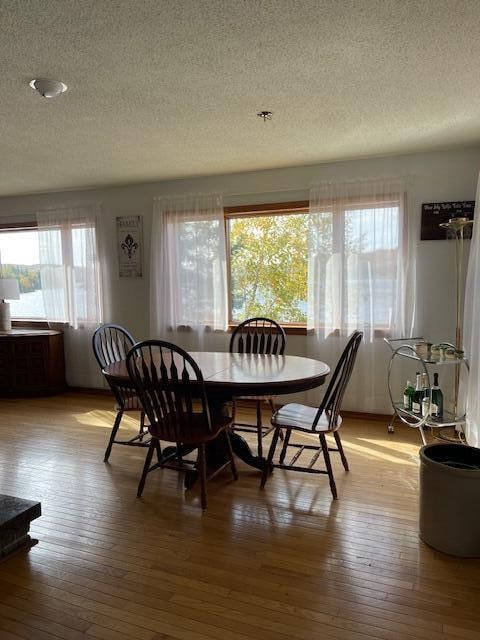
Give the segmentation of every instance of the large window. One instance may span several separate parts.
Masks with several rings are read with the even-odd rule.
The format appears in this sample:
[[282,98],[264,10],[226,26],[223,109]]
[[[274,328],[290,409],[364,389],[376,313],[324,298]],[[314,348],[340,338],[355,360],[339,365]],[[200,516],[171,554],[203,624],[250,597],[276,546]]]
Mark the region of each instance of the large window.
[[96,219],[88,207],[68,210],[52,210],[37,215],[37,222],[0,227],[0,276],[18,279],[21,299],[9,301],[12,318],[16,320],[42,320],[64,323],[76,328],[81,323],[98,323],[101,319],[101,295],[99,263],[96,238]]
[[411,272],[407,270],[408,263],[406,215],[403,181],[374,180],[336,185],[330,192],[322,185],[311,190],[309,201],[244,206],[224,208],[220,197],[210,194],[156,199],[152,231],[152,327],[160,334],[171,329],[220,330],[254,316],[267,316],[286,326],[291,332],[310,330],[321,337],[336,335],[345,336],[355,329],[363,331],[366,340],[373,341],[380,331],[405,336],[405,283]]
[[232,324],[254,316],[268,316],[286,325],[307,325],[324,326],[330,331],[340,329],[347,331],[367,326],[388,331],[398,302],[399,236],[400,223],[399,203],[394,201],[383,202],[362,199],[361,203],[349,201],[339,202],[311,214],[307,202],[227,209],[225,214],[229,281],[229,319]]
[[397,275],[399,228],[399,208],[393,202],[382,206],[346,207],[343,212],[344,226],[343,240],[338,250],[344,252],[343,269],[343,287],[344,291],[343,310],[343,325],[355,328],[369,324],[383,329],[390,326],[392,310],[396,303],[397,289]]
[[38,231],[33,225],[30,227],[0,229],[0,254],[1,276],[7,278],[14,278],[19,281],[20,299],[10,301],[11,314],[13,318],[22,319],[45,319],[45,310],[41,287]]
[[308,206],[289,210],[255,214],[251,213],[226,214],[230,284],[230,322],[237,323],[254,316],[266,316],[274,319],[283,324],[307,324],[308,226]]

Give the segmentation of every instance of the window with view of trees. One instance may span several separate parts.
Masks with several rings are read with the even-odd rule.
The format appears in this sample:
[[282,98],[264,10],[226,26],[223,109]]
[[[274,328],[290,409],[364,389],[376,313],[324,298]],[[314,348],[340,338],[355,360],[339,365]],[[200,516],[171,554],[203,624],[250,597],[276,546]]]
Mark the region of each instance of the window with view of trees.
[[262,212],[229,210],[226,215],[226,230],[228,242],[230,313],[230,322],[237,323],[254,316],[268,316],[284,324],[307,325],[309,289],[316,288],[313,298],[320,307],[313,312],[332,328],[348,327],[352,329],[367,325],[383,329],[389,326],[393,309],[397,303],[397,284],[399,229],[399,207],[394,201],[383,204],[362,202],[362,204],[342,203],[315,214],[309,213],[308,202],[289,211],[284,204],[276,211]]
[[230,299],[231,321],[240,322],[250,317],[259,316],[271,317],[284,324],[290,323],[305,324],[307,319],[308,212],[235,217],[227,219],[227,225],[230,253]]
[[21,299],[9,301],[12,319],[20,320],[38,320],[68,323],[74,326],[79,322],[98,321],[101,311],[101,306],[98,262],[94,221],[81,219],[63,220],[60,214],[50,224],[34,222],[27,224],[10,225],[0,229],[0,277],[18,279]]
[[19,281],[20,299],[10,301],[11,315],[16,318],[29,319],[45,319],[45,312],[41,286],[38,238],[38,230],[34,228],[21,228],[17,229],[8,229],[0,231],[0,254],[1,276],[7,278],[14,278]]

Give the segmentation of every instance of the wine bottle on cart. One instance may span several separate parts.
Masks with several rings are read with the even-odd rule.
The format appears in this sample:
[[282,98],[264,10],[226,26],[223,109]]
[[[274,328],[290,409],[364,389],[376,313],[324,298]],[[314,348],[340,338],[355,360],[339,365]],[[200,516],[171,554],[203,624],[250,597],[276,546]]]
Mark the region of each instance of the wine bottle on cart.
[[443,418],[443,394],[437,380],[439,375],[436,371],[434,374],[434,383],[431,390],[431,414],[434,419],[441,421]]
[[421,415],[422,407],[422,401],[424,393],[422,385],[422,376],[418,371],[416,374],[416,385],[414,394],[412,400],[412,412],[418,415]]
[[423,372],[422,377],[422,390],[423,392],[421,404],[421,413],[422,417],[425,417],[431,415],[431,390],[429,386],[429,380],[427,374]]
[[403,403],[404,409],[409,410],[407,411],[412,411],[413,397],[415,393],[415,389],[411,382],[408,381],[403,393]]

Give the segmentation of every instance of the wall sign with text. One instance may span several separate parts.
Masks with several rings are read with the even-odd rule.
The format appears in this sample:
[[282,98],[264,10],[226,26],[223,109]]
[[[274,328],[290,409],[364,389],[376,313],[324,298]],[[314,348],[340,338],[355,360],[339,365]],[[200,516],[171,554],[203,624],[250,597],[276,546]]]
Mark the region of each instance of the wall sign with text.
[[142,277],[142,246],[143,242],[142,235],[142,216],[121,216],[116,218],[117,230],[117,245],[119,265],[119,277],[134,278]]
[[[443,240],[454,236],[449,235],[447,230],[440,227],[440,223],[447,223],[451,218],[464,217],[473,220],[474,215],[475,201],[457,201],[453,202],[429,203],[422,204],[421,233],[421,240]],[[471,238],[471,225],[465,229],[465,238]]]

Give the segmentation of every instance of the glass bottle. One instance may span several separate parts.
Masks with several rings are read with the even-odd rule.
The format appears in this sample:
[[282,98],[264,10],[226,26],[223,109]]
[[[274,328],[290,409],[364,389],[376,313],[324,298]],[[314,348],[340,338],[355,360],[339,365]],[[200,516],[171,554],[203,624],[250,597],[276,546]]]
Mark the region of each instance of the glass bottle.
[[423,390],[422,383],[422,376],[418,371],[416,374],[416,385],[413,397],[412,398],[412,412],[418,415],[421,415],[422,407]]
[[415,389],[411,382],[407,380],[407,384],[404,390],[403,395],[403,405],[405,410],[411,411],[413,403],[413,397],[415,393]]
[[440,422],[443,418],[443,394],[439,386],[438,381],[438,375],[439,375],[436,371],[434,374],[434,383],[432,387],[431,394],[431,398],[432,402],[431,407],[431,415]]
[[422,373],[422,389],[421,412],[422,418],[431,414],[431,391],[429,387],[429,381],[427,373]]

